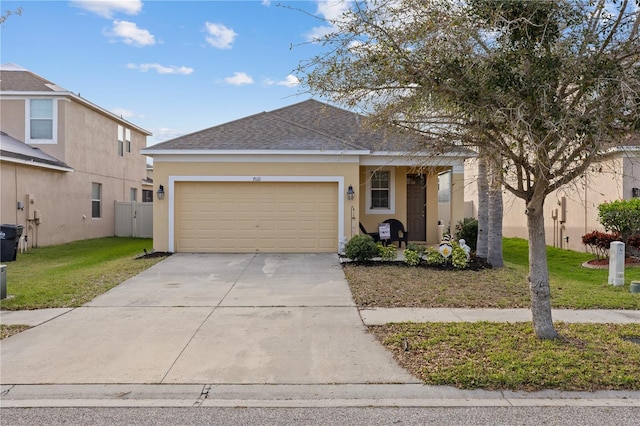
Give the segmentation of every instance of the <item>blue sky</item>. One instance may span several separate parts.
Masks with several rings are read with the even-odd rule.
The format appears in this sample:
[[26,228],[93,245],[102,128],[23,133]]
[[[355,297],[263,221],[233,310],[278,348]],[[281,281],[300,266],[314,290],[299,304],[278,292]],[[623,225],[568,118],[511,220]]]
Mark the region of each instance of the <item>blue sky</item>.
[[10,1],[2,0],[1,11],[22,9],[21,15],[11,15],[0,29],[0,62],[19,65],[123,117],[155,134],[148,139],[148,145],[249,115],[281,107],[310,98],[292,75],[299,62],[321,52],[321,46],[310,42],[314,36],[327,30],[327,23],[314,17],[332,17],[348,4],[340,0],[320,1],[220,1],[210,0],[190,1],[136,0]]

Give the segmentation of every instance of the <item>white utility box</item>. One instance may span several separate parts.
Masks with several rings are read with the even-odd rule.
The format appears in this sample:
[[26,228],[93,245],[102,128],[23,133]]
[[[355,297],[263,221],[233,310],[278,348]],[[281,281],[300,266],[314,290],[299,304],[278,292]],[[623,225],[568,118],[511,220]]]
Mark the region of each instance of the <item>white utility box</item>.
[[616,286],[624,286],[625,253],[625,244],[622,242],[616,241],[610,243],[609,271],[608,284]]

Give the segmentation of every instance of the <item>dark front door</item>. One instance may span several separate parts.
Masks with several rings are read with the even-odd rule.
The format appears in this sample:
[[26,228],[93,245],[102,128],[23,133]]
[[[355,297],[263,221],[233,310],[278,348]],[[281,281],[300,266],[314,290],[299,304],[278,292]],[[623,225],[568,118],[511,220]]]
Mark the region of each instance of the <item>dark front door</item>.
[[426,241],[426,176],[422,175],[407,175],[407,228],[409,240],[416,241]]

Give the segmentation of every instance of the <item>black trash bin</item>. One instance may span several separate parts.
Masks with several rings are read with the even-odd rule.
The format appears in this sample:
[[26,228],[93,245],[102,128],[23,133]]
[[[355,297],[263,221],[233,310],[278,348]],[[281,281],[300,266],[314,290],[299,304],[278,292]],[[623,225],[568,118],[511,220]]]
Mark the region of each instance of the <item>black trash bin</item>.
[[22,225],[6,224],[2,224],[0,227],[0,262],[6,262],[15,261],[17,256],[19,240],[22,234],[24,228]]

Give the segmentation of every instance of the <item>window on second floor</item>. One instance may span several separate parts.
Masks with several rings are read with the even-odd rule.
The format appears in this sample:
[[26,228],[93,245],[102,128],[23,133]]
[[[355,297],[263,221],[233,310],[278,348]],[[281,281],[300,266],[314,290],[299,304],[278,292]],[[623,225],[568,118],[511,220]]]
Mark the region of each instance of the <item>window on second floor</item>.
[[101,183],[92,183],[92,218],[101,218]]
[[27,118],[28,116],[26,133],[28,142],[35,144],[55,144],[57,127],[56,118],[57,107],[56,102],[52,99],[36,98],[27,100],[26,104]]
[[131,153],[131,130],[127,128],[125,130],[126,152],[128,153]]
[[118,137],[117,135],[118,141],[118,155],[123,157],[124,153],[124,130],[123,126],[119,125],[118,126]]
[[137,188],[130,188],[130,201],[137,201]]

